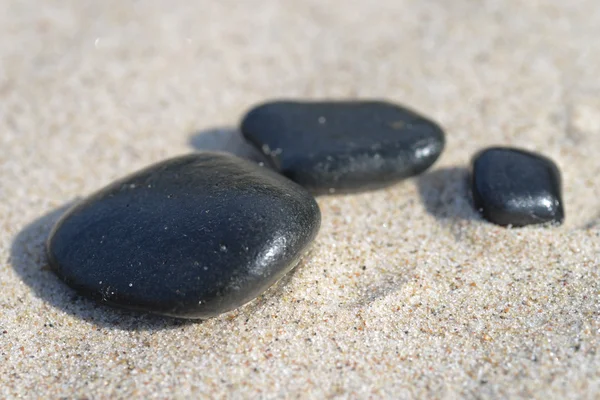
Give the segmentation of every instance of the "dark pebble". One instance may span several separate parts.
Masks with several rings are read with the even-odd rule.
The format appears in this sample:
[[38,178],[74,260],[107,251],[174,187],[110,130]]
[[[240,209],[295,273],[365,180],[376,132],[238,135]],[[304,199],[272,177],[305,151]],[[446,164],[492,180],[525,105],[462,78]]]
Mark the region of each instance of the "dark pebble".
[[234,156],[221,153],[197,153],[168,160],[154,165],[111,184],[74,207],[56,224],[47,243],[47,251],[52,268],[66,283],[80,293],[110,305],[184,318],[208,318],[233,309],[255,298],[295,266],[318,232],[320,221],[320,211],[314,199],[306,190],[276,173]]
[[436,123],[407,109],[389,103],[377,101],[351,101],[305,102],[280,101],[263,104],[251,110],[242,121],[241,130],[246,139],[262,151],[281,173],[316,193],[340,191],[349,192],[383,186],[423,172],[435,162],[442,152],[445,142],[444,133]]
[[552,160],[538,154],[513,148],[490,148],[479,153],[474,157],[472,165],[472,192],[475,206],[484,218],[498,225],[519,227],[534,224],[551,223],[562,223],[564,219],[564,213],[561,195],[561,176],[558,168]]

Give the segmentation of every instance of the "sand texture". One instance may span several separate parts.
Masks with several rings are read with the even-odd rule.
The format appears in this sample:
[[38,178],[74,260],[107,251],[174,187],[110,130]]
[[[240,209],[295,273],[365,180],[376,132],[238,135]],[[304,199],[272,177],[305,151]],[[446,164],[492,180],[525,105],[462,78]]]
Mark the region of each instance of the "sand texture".
[[[600,8],[597,0],[394,0],[182,1],[0,0],[0,398],[335,398],[600,398]],[[206,148],[249,153],[235,129],[244,111],[259,101],[280,98],[383,98],[406,105],[438,121],[447,130],[447,150],[427,174],[379,191],[317,198],[323,214],[322,228],[311,252],[290,275],[251,304],[225,315],[198,324],[113,310],[78,297],[48,271],[42,245],[52,225],[70,204],[121,176],[167,157]],[[503,229],[485,222],[473,210],[467,192],[468,161],[477,150],[489,145],[515,145],[551,156],[562,169],[567,220],[560,228]]]

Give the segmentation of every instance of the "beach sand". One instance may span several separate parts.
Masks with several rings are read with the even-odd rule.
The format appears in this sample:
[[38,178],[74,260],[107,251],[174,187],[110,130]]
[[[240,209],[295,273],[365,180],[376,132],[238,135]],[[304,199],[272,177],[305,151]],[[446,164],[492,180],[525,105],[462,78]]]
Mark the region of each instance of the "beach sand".
[[[199,398],[381,398],[596,398],[600,396],[600,83],[600,9],[596,0],[489,0],[275,1],[164,1],[0,0],[0,398]],[[408,106],[438,121],[447,131],[447,150],[429,172],[386,189],[358,194],[318,197],[324,222],[311,252],[293,272],[258,299],[232,312],[204,322],[187,322],[115,310],[78,297],[48,270],[42,246],[53,224],[71,203],[121,176],[168,157],[205,148],[249,153],[235,128],[245,111],[256,103],[275,98],[382,98]],[[471,207],[467,182],[469,160],[475,152],[488,145],[509,145],[542,152],[555,160],[562,170],[567,219],[563,227],[506,229],[484,222]]]

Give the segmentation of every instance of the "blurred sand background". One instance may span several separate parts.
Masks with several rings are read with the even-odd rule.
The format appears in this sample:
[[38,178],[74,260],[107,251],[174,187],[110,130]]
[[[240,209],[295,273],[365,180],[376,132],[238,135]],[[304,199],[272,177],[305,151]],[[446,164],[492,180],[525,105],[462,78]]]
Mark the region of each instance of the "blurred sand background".
[[[0,398],[164,398],[171,397],[260,398],[413,398],[599,398],[600,385],[600,11],[598,0],[398,0],[180,1],[0,0]],[[295,271],[257,300],[236,311],[202,323],[190,323],[113,310],[77,297],[46,269],[42,245],[52,225],[71,202],[136,169],[164,158],[204,148],[247,153],[235,129],[243,113],[256,102],[276,98],[385,98],[411,107],[437,120],[447,130],[447,150],[430,172],[384,190],[354,195],[319,197],[324,223],[311,253]],[[521,146],[550,156],[562,167],[567,218],[562,228],[503,229],[482,221],[469,204],[466,181],[471,154],[487,145]]]

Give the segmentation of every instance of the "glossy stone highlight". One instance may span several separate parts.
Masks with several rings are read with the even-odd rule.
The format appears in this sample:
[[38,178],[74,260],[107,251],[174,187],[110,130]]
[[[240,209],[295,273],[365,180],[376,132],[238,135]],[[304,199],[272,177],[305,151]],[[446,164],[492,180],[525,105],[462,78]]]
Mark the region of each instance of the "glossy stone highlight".
[[301,187],[276,173],[234,156],[220,153],[199,153],[172,159],[156,164],[109,185],[68,211],[54,228],[46,245],[51,268],[69,285],[80,293],[110,305],[184,318],[208,318],[233,309],[255,298],[295,266],[316,235],[320,224],[320,211],[313,197]]
[[241,128],[244,137],[264,153],[281,173],[316,193],[339,191],[354,191],[383,186],[423,172],[437,160],[445,145],[444,133],[436,123],[412,111],[390,103],[379,101],[342,101],[308,102],[277,101],[258,106],[250,111],[242,121]]
[[548,158],[538,154],[518,149],[497,147],[487,149],[477,154],[474,158],[472,164],[472,193],[475,206],[485,219],[498,225],[520,227],[533,224],[554,223],[559,224],[563,222],[564,218],[561,189],[561,177],[559,169],[553,161]]

